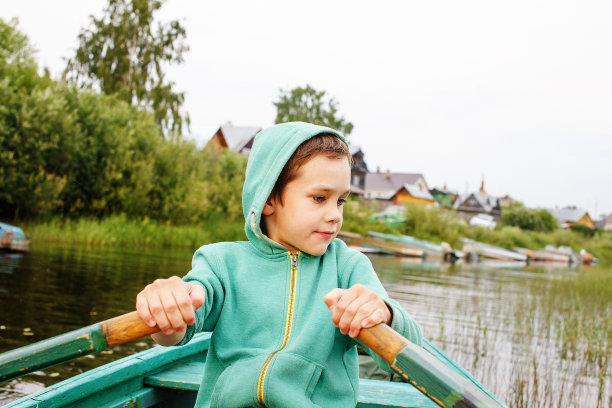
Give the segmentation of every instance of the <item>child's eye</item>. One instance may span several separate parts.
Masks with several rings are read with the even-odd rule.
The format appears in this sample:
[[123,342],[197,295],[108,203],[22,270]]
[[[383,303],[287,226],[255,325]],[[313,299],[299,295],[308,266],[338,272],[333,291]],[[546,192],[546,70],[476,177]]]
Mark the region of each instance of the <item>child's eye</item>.
[[315,202],[320,203],[321,203],[326,199],[322,196],[314,196],[313,198]]
[[345,204],[346,200],[347,199],[342,198],[338,200],[338,205],[341,206]]

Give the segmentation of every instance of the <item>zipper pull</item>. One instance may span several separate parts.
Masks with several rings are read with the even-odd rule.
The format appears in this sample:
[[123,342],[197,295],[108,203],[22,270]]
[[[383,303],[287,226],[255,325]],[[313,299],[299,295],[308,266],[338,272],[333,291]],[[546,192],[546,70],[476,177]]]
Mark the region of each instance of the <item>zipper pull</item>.
[[297,267],[298,255],[298,253],[292,253],[291,255],[292,263],[292,267]]

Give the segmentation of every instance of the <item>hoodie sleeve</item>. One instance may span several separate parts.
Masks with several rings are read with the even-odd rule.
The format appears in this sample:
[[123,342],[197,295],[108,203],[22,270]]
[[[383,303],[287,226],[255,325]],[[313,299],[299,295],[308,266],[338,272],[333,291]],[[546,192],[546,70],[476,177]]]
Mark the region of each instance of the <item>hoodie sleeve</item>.
[[[392,312],[392,316],[391,327],[412,342],[420,346],[423,345],[422,333],[420,327],[404,309],[400,306],[398,302],[390,298],[377,276],[369,259],[363,254],[357,252],[350,257],[340,271],[341,275],[341,287],[345,289],[349,288],[356,284],[361,284],[373,291],[388,305]],[[387,371],[392,372],[387,363],[381,358],[368,348],[359,342],[375,360],[379,366]]]
[[188,326],[184,337],[178,345],[183,345],[189,342],[195,334],[204,331],[213,331],[219,317],[222,307],[224,299],[224,285],[217,272],[219,270],[214,252],[207,246],[202,246],[194,255],[192,262],[192,270],[182,279],[186,282],[204,287],[205,297],[204,305],[195,311],[196,321],[193,325]]

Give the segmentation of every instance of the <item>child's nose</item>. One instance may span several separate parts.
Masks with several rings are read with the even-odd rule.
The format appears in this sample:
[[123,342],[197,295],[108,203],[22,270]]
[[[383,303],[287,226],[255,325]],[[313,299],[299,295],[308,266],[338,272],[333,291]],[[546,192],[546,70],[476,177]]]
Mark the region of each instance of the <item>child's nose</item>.
[[336,223],[340,221],[342,217],[342,207],[340,206],[334,205],[330,205],[326,213],[326,221]]

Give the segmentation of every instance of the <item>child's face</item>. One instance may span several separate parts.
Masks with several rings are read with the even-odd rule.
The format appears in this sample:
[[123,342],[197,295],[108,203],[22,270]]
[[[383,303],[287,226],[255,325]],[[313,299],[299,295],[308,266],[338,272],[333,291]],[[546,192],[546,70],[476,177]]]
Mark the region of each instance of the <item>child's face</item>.
[[347,158],[334,159],[320,154],[311,159],[299,169],[297,177],[287,184],[282,193],[282,205],[279,199],[270,198],[264,208],[263,213],[269,237],[292,252],[299,250],[315,256],[323,255],[331,242],[339,232],[342,224],[342,214],[344,202],[350,191],[350,167]]

